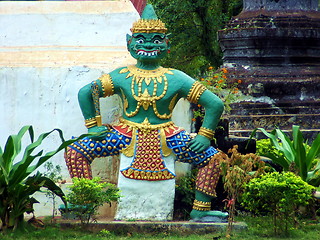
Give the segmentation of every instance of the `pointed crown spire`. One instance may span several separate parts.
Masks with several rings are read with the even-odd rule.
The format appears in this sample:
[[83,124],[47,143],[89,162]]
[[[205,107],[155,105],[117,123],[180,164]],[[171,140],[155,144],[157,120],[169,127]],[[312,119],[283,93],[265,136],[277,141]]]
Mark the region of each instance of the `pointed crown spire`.
[[158,19],[153,7],[151,4],[147,4],[142,13],[141,17],[142,18],[137,21],[133,23],[133,27],[130,29],[132,33],[165,33],[167,32],[167,28],[166,28],[164,23],[159,19]]

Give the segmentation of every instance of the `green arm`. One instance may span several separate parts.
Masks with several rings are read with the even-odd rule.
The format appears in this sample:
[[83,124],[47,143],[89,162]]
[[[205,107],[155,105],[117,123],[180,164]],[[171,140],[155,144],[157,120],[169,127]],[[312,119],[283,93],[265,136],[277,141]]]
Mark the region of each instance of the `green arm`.
[[221,99],[214,94],[210,91],[206,90],[201,96],[198,103],[205,108],[205,115],[203,121],[202,127],[204,127],[213,130],[217,127],[219,121],[224,109],[224,105]]
[[92,97],[91,84],[87,84],[79,90],[78,97],[79,104],[83,115],[85,119],[89,119],[95,117],[95,110],[93,101]]
[[[222,100],[209,90],[205,90],[199,98],[198,103],[205,108],[205,115],[203,121],[202,127],[212,130],[214,130],[217,126],[223,111],[224,107]],[[178,80],[176,84],[180,83],[180,92],[181,96],[187,98],[191,88],[195,81],[190,77],[182,72],[178,71],[175,71],[175,76],[176,74]],[[189,145],[190,149],[198,153],[202,152],[209,147],[212,139],[206,137],[198,134],[194,139],[190,141]]]
[[[85,119],[88,119],[96,117],[96,114],[94,102],[92,95],[92,91],[91,84],[87,84],[79,90],[78,97],[79,104],[83,115]],[[95,127],[90,127],[88,130],[89,133],[94,132],[99,132],[106,131],[107,128],[104,126],[93,126]],[[101,97],[103,93],[102,89],[101,82],[102,81],[98,80],[96,81],[99,87],[99,93],[100,97]],[[105,136],[101,135],[100,138],[104,137]]]
[[[214,94],[208,90],[206,90],[201,96],[198,103],[205,108],[205,115],[204,117],[202,126],[211,130],[215,130],[219,121],[224,108],[224,105],[222,101]],[[210,139],[204,136],[198,134],[194,139],[190,141],[189,145],[190,149],[194,151],[199,153],[203,151],[209,147],[212,139]]]

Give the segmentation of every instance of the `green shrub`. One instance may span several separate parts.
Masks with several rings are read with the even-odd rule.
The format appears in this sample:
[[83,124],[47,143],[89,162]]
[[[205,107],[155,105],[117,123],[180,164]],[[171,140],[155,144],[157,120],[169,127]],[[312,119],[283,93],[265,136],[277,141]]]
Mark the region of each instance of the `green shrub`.
[[275,233],[280,232],[288,232],[288,226],[295,218],[295,211],[298,206],[306,206],[312,198],[312,194],[315,189],[304,181],[298,176],[291,172],[281,172],[283,173],[274,172],[265,174],[258,178],[251,179],[250,182],[246,185],[245,192],[242,196],[242,202],[243,206],[253,212],[258,213],[262,210],[273,215],[273,224]]
[[260,139],[256,141],[256,154],[260,156],[265,156],[271,153],[274,156],[280,157],[279,158],[283,156],[283,154],[273,146],[271,140],[269,139]]
[[[273,147],[271,151],[264,153],[263,156],[270,158],[273,162],[281,166],[284,171],[291,171],[295,173],[300,176],[303,180],[312,185],[316,187],[320,185],[320,162],[318,158],[320,153],[320,134],[318,134],[312,144],[308,145],[304,139],[301,131],[299,126],[293,124],[292,129],[292,141],[289,136],[279,129],[274,129],[273,131],[269,132],[262,128],[259,128],[253,131],[252,136],[254,135],[257,130],[260,130],[270,141]],[[273,150],[275,147],[276,151]]]
[[120,198],[119,190],[115,185],[110,183],[102,182],[100,178],[87,179],[85,178],[73,178],[73,184],[70,188],[71,192],[67,194],[66,198],[68,202],[72,205],[71,212],[82,221],[80,223],[89,223],[90,219],[97,213],[98,207],[102,206],[105,202],[111,204],[112,201],[116,201]]

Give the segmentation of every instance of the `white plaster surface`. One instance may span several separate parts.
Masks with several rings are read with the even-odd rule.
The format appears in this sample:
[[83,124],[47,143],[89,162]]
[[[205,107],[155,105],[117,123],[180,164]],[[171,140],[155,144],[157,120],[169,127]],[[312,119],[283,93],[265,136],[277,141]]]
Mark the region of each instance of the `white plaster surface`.
[[[193,132],[192,126],[192,112],[190,109],[190,103],[185,99],[180,99],[174,109],[172,117],[173,122],[178,126],[183,128],[189,133]],[[187,163],[176,162],[175,165],[175,173],[177,178],[178,178],[184,175],[191,170],[191,165]]]
[[[144,220],[157,221],[172,220],[175,189],[175,179],[160,181],[151,181],[137,180],[126,178],[120,173],[119,174],[118,186],[121,190],[121,195],[123,196],[118,204],[117,212],[115,218],[117,220]],[[129,167],[133,159],[122,155],[121,154],[120,161],[120,170]],[[172,172],[174,173],[174,156],[170,155],[164,159],[166,167]]]
[[[96,69],[91,69],[84,67],[73,67],[69,68],[61,68],[57,69],[49,68],[1,68],[0,77],[2,84],[0,91],[1,98],[0,112],[5,114],[0,114],[1,143],[2,147],[9,134],[16,134],[21,127],[25,125],[33,125],[37,137],[41,133],[57,128],[62,129],[66,139],[85,133],[87,130],[84,126],[83,118],[77,100],[77,92],[81,87],[100,76],[103,71]],[[57,134],[48,137],[41,147],[46,151],[54,150],[61,142]],[[55,165],[61,165],[64,169],[63,174],[65,178],[68,178],[68,173],[66,169],[62,151],[52,159]],[[109,109],[113,112],[113,106]]]

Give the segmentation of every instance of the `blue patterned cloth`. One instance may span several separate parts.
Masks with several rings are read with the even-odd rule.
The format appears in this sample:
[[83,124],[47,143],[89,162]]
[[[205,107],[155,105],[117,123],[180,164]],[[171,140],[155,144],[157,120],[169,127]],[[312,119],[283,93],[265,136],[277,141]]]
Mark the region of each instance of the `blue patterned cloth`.
[[[99,141],[94,140],[89,138],[85,138],[69,146],[78,152],[84,155],[90,163],[97,157],[103,157],[107,156],[118,155],[122,149],[129,145],[131,141],[131,138],[123,135],[116,130],[111,128],[111,132],[107,134],[106,139]],[[185,131],[181,131],[173,136],[167,138],[166,142],[168,147],[172,150],[176,157],[176,161],[188,163],[201,167],[206,165],[213,155],[219,152],[211,146],[200,154],[194,152],[187,147],[187,146],[191,139],[189,135]]]

